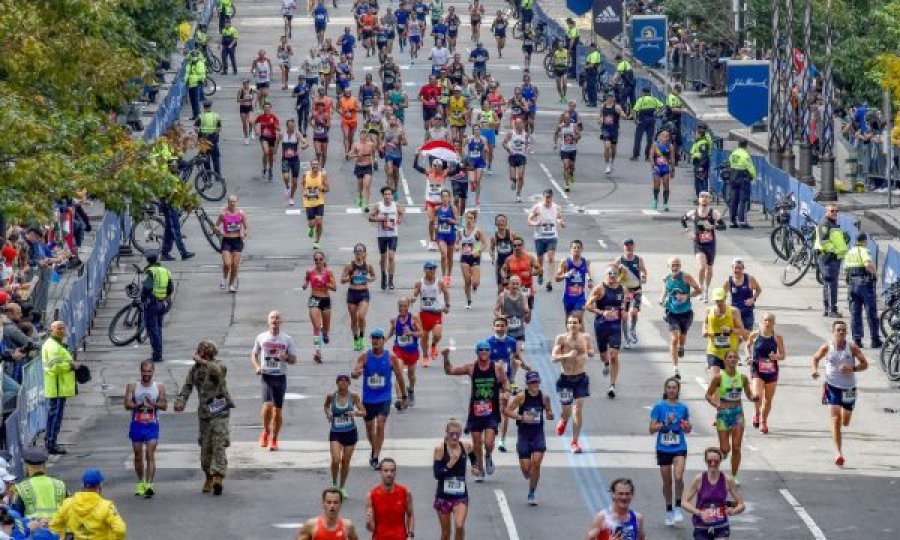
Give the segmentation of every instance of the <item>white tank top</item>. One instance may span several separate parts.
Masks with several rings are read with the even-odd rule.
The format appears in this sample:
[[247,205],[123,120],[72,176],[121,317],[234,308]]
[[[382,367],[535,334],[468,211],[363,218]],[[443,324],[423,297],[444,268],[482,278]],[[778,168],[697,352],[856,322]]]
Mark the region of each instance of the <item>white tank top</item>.
[[382,200],[377,203],[377,208],[379,216],[387,218],[387,220],[385,221],[378,222],[378,237],[394,237],[398,236],[397,225],[398,211],[396,202],[392,202],[389,206],[384,204]]
[[257,60],[255,64],[256,76],[256,80],[257,84],[270,82],[270,70],[271,66],[269,61],[270,60],[266,59],[262,61]]
[[513,131],[511,134],[510,144],[510,155],[525,155],[527,149],[529,136],[525,131],[520,134]]
[[133,419],[138,422],[145,423],[157,422],[157,417],[156,410],[140,406],[142,405],[146,396],[151,402],[155,403],[158,401],[160,392],[159,391],[158,383],[154,381],[148,386],[143,386],[141,382],[136,380],[133,398],[134,404],[139,407],[133,411]]
[[832,386],[843,389],[849,389],[857,386],[856,377],[855,372],[847,373],[840,372],[840,366],[847,365],[853,367],[855,363],[850,351],[850,343],[846,342],[843,350],[838,349],[833,341],[829,343],[828,353],[825,358],[825,382]]
[[443,296],[439,289],[437,280],[429,285],[423,278],[421,281],[421,303],[422,311],[431,312],[441,312],[444,306],[443,301]]
[[570,125],[561,129],[559,135],[559,150],[563,152],[567,152],[576,151],[577,145],[576,130]]
[[446,127],[439,127],[437,128],[433,127],[429,127],[428,130],[430,140],[448,140],[448,131]]
[[551,239],[558,238],[557,220],[559,216],[559,209],[557,204],[553,203],[548,209],[542,202],[539,206],[538,217],[538,225],[534,227],[534,237],[541,239]]
[[478,242],[477,235],[478,228],[474,228],[467,234],[464,228],[460,232],[460,247],[462,255],[474,255],[475,247]]

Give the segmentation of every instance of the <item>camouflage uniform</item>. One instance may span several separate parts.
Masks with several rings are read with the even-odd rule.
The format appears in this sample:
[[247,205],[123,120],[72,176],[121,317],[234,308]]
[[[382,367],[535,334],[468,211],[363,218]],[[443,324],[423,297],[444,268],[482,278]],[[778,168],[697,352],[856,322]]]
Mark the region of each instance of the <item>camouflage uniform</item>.
[[234,407],[228,391],[226,382],[227,368],[218,359],[212,359],[203,364],[195,363],[188,374],[184,384],[176,399],[176,406],[183,406],[189,398],[194,387],[196,387],[200,403],[198,407],[199,427],[198,443],[201,449],[201,468],[208,475],[218,475],[224,477],[227,471],[227,461],[226,448],[230,445],[229,428],[230,409]]

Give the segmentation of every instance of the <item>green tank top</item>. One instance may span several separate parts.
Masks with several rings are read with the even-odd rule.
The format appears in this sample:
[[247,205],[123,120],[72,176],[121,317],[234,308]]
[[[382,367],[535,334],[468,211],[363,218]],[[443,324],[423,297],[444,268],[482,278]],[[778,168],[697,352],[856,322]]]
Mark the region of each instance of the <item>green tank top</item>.
[[743,377],[740,372],[736,372],[733,377],[728,375],[724,369],[719,372],[720,380],[720,384],[718,390],[720,401],[725,402],[740,402],[743,389]]

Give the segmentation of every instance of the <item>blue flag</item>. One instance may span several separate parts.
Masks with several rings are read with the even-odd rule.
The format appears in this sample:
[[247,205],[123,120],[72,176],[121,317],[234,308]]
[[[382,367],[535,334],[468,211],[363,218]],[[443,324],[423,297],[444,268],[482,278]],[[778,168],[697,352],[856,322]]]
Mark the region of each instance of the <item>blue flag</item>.
[[633,57],[645,65],[654,65],[666,58],[667,36],[667,17],[658,15],[641,15],[632,17],[632,33],[631,37]]
[[768,113],[770,77],[770,65],[768,61],[760,60],[729,60],[727,64],[727,86],[728,112],[736,119],[746,126],[753,125],[765,118]]

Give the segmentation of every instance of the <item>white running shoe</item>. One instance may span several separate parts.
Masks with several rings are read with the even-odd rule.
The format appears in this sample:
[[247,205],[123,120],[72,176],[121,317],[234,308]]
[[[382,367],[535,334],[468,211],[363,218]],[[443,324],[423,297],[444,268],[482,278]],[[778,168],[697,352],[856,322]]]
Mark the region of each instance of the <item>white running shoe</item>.
[[288,202],[289,206],[294,206],[295,204],[295,203],[294,199],[289,199]]
[[250,138],[245,137],[244,140],[244,145],[249,145],[250,140],[248,139]]
[[609,363],[605,363],[603,367],[602,372],[604,376],[608,376],[610,371],[610,368]]
[[222,280],[219,285],[219,287],[221,290],[225,290],[226,288],[226,281],[224,280]]
[[675,525],[674,511],[666,511],[665,518],[665,525],[671,527]]
[[672,512],[675,524],[676,523],[680,523],[684,521],[684,516],[680,507],[675,507]]
[[437,251],[438,249],[436,242],[432,241],[428,243],[428,250],[431,251]]
[[607,165],[605,169],[605,174],[610,175],[612,171],[612,169],[611,165]]

